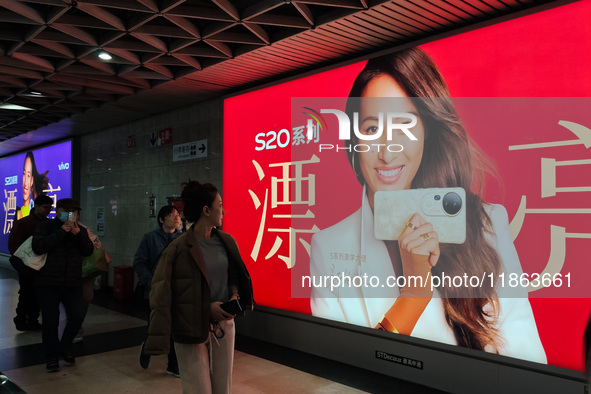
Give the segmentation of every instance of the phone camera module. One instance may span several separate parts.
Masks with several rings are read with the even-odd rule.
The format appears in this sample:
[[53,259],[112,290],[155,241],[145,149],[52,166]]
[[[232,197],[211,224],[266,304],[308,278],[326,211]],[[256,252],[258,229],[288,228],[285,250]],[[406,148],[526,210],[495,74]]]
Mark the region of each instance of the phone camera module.
[[439,201],[441,198],[441,196],[439,195],[435,195],[434,198],[434,200]]
[[462,199],[457,193],[453,192],[449,192],[443,197],[443,201],[442,203],[445,213],[452,216],[457,214],[461,210],[462,204]]

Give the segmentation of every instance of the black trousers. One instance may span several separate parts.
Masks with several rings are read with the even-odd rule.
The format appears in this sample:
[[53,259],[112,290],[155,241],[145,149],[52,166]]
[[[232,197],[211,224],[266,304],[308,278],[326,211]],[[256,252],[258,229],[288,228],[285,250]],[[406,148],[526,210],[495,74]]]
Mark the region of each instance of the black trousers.
[[[64,354],[70,353],[72,349],[73,341],[81,326],[84,319],[84,302],[82,292],[82,287],[51,287],[36,287],[37,294],[42,315],[42,338],[45,350],[47,360],[55,359]],[[60,313],[59,308],[60,303],[63,304],[67,317],[67,322],[61,339],[59,338],[58,331]]]
[[26,319],[30,321],[36,321],[39,317],[40,313],[40,309],[33,281],[38,272],[28,267],[18,258],[12,255],[9,260],[11,264],[17,272],[19,277],[19,294],[16,312],[17,316],[22,319]]

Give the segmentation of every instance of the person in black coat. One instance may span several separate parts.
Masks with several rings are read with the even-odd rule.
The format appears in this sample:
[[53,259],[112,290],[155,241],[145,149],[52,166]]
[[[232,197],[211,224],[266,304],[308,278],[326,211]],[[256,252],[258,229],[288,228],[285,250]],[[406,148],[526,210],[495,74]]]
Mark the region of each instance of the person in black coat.
[[30,215],[16,221],[11,229],[8,241],[8,247],[9,251],[12,255],[9,260],[14,269],[17,271],[19,278],[19,293],[18,304],[16,310],[16,316],[13,320],[18,331],[38,330],[42,328],[38,321],[40,310],[34,286],[34,279],[38,272],[24,264],[22,260],[14,255],[20,246],[30,237],[31,237],[39,224],[46,220],[52,208],[53,200],[49,197],[45,195],[40,195],[34,201],[35,205]]
[[[44,222],[37,227],[33,236],[32,245],[33,251],[39,255],[47,253],[46,262],[39,272],[34,281],[42,315],[42,338],[45,349],[47,363],[46,368],[48,372],[56,372],[60,370],[58,358],[61,354],[66,365],[72,365],[76,362],[72,352],[73,341],[84,320],[84,302],[82,292],[82,258],[92,254],[94,247],[85,228],[78,225],[77,219],[80,208],[79,202],[70,198],[58,200],[56,204],[56,218]],[[62,302],[67,316],[67,323],[60,341],[58,334],[59,318],[59,306]]]

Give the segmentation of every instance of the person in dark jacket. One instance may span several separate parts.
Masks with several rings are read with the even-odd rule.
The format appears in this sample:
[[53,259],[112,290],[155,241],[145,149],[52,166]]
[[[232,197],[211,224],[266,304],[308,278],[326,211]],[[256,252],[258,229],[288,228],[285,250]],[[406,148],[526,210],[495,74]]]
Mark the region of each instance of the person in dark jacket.
[[[58,359],[61,354],[66,365],[72,365],[76,362],[72,352],[73,340],[81,326],[84,318],[84,302],[82,292],[82,257],[92,255],[94,247],[85,228],[78,225],[77,219],[78,213],[81,209],[78,201],[70,198],[58,200],[56,204],[56,218],[44,222],[38,226],[33,236],[32,245],[33,251],[39,255],[47,253],[46,262],[39,272],[34,281],[42,315],[42,337],[47,360],[46,368],[48,372],[56,372],[60,370]],[[67,323],[60,341],[58,334],[59,316],[59,306],[62,302],[67,316]]]
[[16,310],[16,316],[13,320],[17,330],[21,331],[36,330],[42,329],[38,320],[40,313],[40,309],[33,283],[37,271],[25,265],[22,260],[13,255],[18,249],[28,238],[32,236],[37,227],[41,222],[45,221],[52,208],[53,202],[52,198],[45,195],[40,195],[34,201],[34,206],[32,214],[16,221],[13,226],[9,235],[8,244],[9,251],[12,255],[10,258],[10,263],[17,272],[19,277],[19,293],[18,304]]
[[[143,235],[134,257],[133,267],[138,277],[138,289],[140,289],[149,313],[149,303],[148,299],[153,275],[162,251],[175,239],[182,234],[178,229],[181,223],[180,215],[178,211],[175,207],[168,205],[161,208],[158,213],[157,217],[159,228],[158,228]],[[170,336],[170,351],[168,355],[168,361],[166,373],[180,378],[177,359],[172,338]],[[148,369],[150,362],[150,355],[144,354],[142,346],[139,360],[141,368]]]
[[149,333],[144,348],[146,354],[161,354],[169,350],[168,334],[172,333],[177,354],[184,393],[231,393],[234,350],[234,315],[221,308],[223,302],[238,299],[244,310],[252,307],[253,295],[250,277],[239,252],[237,243],[231,235],[217,229],[222,223],[224,212],[221,198],[215,186],[191,181],[185,187],[181,195],[184,206],[183,214],[187,221],[194,223],[191,228],[173,242],[164,250],[155,271],[150,294],[151,311]]
[[134,256],[133,268],[138,277],[138,283],[144,287],[144,299],[148,300],[152,278],[159,258],[163,250],[175,239],[182,234],[178,229],[181,223],[181,218],[177,209],[173,206],[168,205],[163,207],[158,211],[157,219],[159,227],[145,234],[141,240]]

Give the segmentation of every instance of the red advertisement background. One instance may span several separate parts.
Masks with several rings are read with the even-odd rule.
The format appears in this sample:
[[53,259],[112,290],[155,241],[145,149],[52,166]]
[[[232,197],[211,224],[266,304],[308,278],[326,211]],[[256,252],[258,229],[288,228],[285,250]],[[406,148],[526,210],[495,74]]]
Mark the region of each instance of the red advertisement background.
[[[252,195],[256,195],[262,203],[270,193],[271,177],[278,175],[279,168],[270,169],[269,164],[303,159],[291,158],[291,148],[256,151],[255,135],[285,129],[291,133],[291,97],[346,97],[356,75],[364,67],[362,62],[231,98],[224,102],[224,204],[227,212],[223,228],[235,236],[253,279],[255,298],[259,304],[310,315],[309,299],[291,297],[292,270],[279,256],[290,256],[287,234],[264,231],[260,250],[256,262],[251,255],[264,212],[263,207],[255,208]],[[587,97],[591,91],[591,76],[586,65],[591,64],[591,29],[586,16],[591,14],[591,1],[583,1],[423,45],[439,66],[454,97]],[[507,146],[573,139],[572,133],[557,124],[560,119],[591,126],[585,118],[573,119],[577,115],[557,113],[555,123],[532,125],[529,132],[507,128],[496,133],[484,130],[483,119],[474,117],[458,108],[469,133],[495,163],[505,187],[501,189],[489,187],[485,196],[487,201],[505,205],[510,219],[515,215],[521,196],[527,195],[527,207],[544,208],[590,207],[589,192],[559,193],[553,198],[540,198],[540,157],[553,158],[559,161],[589,158],[583,145],[509,152]],[[591,309],[591,299],[540,298],[540,293],[530,300],[549,364],[579,370],[583,370],[582,343],[583,331]],[[315,226],[323,229],[343,219],[359,207],[360,187],[345,161],[345,154],[328,158],[334,167],[349,170],[316,175],[316,205],[307,207],[316,214],[314,220],[301,222],[301,228]],[[550,247],[549,226],[559,225],[574,233],[590,232],[585,215],[526,215],[526,221],[515,243],[524,271],[539,272],[548,258]],[[584,179],[590,179],[588,167],[579,166],[557,171],[558,186],[586,186]],[[568,239],[565,271],[573,264],[586,264],[585,250],[589,248],[590,239]],[[271,209],[267,207],[265,229],[297,227],[295,221],[271,218]],[[294,268],[305,270],[310,262],[305,249],[298,243]],[[275,208],[277,213],[305,213],[305,206]],[[276,253],[265,258],[274,245],[276,235],[284,241]],[[254,159],[264,171],[262,180],[254,167]],[[310,241],[311,233],[301,236]],[[539,108],[540,113],[546,113],[548,108]]]

